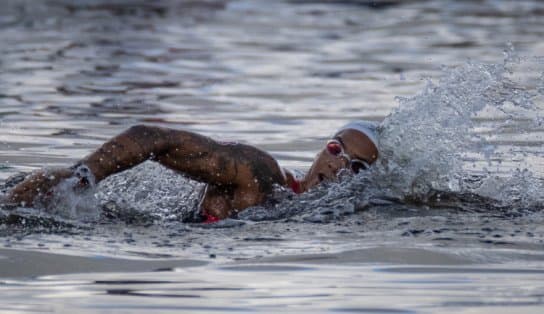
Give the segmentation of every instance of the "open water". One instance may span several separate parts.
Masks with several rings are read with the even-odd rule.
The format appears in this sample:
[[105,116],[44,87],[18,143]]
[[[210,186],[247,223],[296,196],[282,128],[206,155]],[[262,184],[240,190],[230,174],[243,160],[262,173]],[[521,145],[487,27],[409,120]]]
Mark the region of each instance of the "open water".
[[111,137],[134,124],[143,123],[195,131],[218,139],[250,143],[271,153],[283,167],[305,171],[316,153],[335,129],[354,118],[380,122],[381,158],[371,170],[354,177],[343,173],[338,181],[299,196],[278,188],[272,203],[246,210],[236,218],[213,225],[190,224],[202,186],[150,162],[105,180],[86,194],[59,193],[56,204],[47,208],[0,208],[0,313],[56,312],[75,313],[193,312],[334,313],[534,312],[541,313],[544,306],[544,131],[542,116],[544,100],[544,3],[537,1],[356,1],[295,0],[289,1],[189,1],[86,0],[2,1],[0,8],[0,180],[8,187],[11,176],[41,168],[71,165]]

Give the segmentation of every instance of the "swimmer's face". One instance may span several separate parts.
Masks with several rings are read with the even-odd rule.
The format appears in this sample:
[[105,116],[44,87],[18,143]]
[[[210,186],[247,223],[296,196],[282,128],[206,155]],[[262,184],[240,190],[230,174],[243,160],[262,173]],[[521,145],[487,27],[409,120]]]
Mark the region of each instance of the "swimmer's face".
[[363,171],[378,158],[378,150],[371,140],[364,134],[359,131],[352,129],[347,129],[339,132],[330,140],[327,143],[323,149],[319,152],[303,182],[305,190],[324,181],[328,181],[335,180],[340,169],[349,169],[354,172]]

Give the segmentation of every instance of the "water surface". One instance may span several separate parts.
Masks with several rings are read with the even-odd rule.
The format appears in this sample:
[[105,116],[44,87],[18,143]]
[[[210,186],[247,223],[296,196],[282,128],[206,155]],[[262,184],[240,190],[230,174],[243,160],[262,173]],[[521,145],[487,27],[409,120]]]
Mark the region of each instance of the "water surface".
[[305,170],[327,137],[348,120],[365,119],[382,122],[383,158],[371,172],[298,197],[278,190],[277,203],[249,210],[239,217],[211,227],[181,222],[195,211],[201,187],[151,163],[109,179],[87,196],[64,195],[56,208],[0,210],[0,296],[2,312],[201,312],[336,312],[340,313],[487,312],[539,312],[543,302],[544,216],[541,211],[544,198],[542,134],[544,5],[538,1],[201,1],[4,1],[0,16],[0,179],[46,166],[69,166],[102,143],[133,124],[142,123],[192,130],[218,139],[242,141],[269,151],[286,168]]

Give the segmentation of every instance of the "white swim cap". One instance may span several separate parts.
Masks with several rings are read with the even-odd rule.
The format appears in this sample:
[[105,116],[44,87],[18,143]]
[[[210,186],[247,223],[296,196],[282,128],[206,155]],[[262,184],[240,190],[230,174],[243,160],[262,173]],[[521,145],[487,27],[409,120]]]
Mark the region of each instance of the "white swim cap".
[[336,134],[344,130],[349,129],[353,129],[358,131],[364,134],[369,138],[376,148],[378,148],[377,131],[378,124],[374,122],[370,121],[362,120],[357,120],[349,123],[337,130]]

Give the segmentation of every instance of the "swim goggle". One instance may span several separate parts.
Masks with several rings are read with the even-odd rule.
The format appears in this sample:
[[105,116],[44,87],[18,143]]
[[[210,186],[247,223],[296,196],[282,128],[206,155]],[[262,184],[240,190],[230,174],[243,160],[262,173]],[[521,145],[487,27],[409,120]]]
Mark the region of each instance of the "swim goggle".
[[370,167],[369,163],[363,160],[352,158],[345,152],[343,145],[340,141],[335,139],[332,139],[327,142],[326,147],[327,150],[331,155],[344,158],[348,161],[350,169],[356,174],[360,171],[369,169]]

